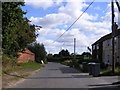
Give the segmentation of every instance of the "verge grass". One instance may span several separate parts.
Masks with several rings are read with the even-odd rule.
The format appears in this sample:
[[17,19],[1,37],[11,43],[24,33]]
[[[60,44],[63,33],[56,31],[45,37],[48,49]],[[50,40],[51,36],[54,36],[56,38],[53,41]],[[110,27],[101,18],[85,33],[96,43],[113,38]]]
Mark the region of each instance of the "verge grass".
[[107,76],[119,75],[120,77],[120,68],[116,68],[115,71],[114,75],[112,72],[112,69],[105,70],[101,72],[100,71],[100,75]]
[[15,71],[25,70],[29,70],[33,71],[41,68],[42,67],[41,64],[34,62],[29,62],[27,63],[17,63],[16,66],[7,68],[8,69],[3,70],[2,74],[3,73],[4,74],[5,73],[9,73]]

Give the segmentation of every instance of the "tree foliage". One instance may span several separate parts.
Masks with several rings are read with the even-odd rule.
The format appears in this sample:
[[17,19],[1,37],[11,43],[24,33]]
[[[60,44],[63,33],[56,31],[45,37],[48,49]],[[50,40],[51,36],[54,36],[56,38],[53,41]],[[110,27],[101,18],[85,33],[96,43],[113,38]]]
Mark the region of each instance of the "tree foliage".
[[34,25],[30,25],[28,19],[23,17],[24,13],[25,14],[27,13],[23,11],[22,10],[20,6],[24,6],[24,3],[22,2],[3,2],[2,5],[2,34],[3,44],[2,42],[3,53],[8,55],[9,56],[17,56],[17,52],[21,50],[27,46],[27,44],[29,44],[33,42],[34,40],[35,42],[36,36],[35,31],[35,27]]
[[70,56],[70,54],[68,50],[66,49],[65,51],[64,49],[59,52],[59,56]]
[[28,45],[28,49],[35,54],[35,61],[40,63],[42,59],[44,61],[45,61],[47,52],[46,53],[45,48],[43,44],[36,43],[32,43],[34,44]]

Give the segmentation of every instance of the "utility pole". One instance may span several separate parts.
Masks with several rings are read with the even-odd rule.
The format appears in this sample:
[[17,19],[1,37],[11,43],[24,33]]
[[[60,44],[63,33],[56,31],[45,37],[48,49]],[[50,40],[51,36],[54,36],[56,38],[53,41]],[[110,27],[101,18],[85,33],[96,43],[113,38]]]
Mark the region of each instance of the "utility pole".
[[76,57],[76,38],[74,38],[74,60]]
[[112,71],[114,75],[115,67],[114,54],[114,38],[115,34],[114,21],[115,14],[114,13],[114,1],[112,0],[111,4],[112,14]]
[[72,66],[75,67],[75,63],[76,53],[76,38],[74,38],[74,59],[72,61]]
[[118,0],[116,0],[116,3],[120,14],[120,2],[119,4]]

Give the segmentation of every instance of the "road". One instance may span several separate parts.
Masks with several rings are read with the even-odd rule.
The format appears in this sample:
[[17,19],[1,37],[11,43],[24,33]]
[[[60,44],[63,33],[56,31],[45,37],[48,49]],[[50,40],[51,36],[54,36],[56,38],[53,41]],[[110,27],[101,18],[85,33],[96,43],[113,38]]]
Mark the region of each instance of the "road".
[[62,65],[58,63],[53,63],[51,62],[49,63],[43,68],[39,71],[33,75],[26,78],[25,79],[23,82],[19,83],[13,87],[11,88],[90,88],[107,87],[111,87],[110,83],[118,81],[118,77],[117,76],[111,77],[93,77],[89,75],[87,74],[89,73],[82,73],[74,69],[64,65]]

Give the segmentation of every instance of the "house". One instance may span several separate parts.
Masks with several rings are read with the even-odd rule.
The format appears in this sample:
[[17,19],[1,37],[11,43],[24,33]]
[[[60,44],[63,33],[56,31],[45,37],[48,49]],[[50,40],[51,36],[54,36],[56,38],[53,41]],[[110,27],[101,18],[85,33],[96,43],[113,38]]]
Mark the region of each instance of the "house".
[[30,61],[34,62],[35,61],[35,57],[34,53],[30,52],[26,47],[24,52],[18,52],[19,57],[17,59],[18,61],[16,62],[21,63],[26,63]]
[[[97,41],[93,44],[92,45],[92,55],[93,59],[98,60],[101,62],[104,62],[106,64],[112,65],[112,33],[108,34],[102,37]],[[115,63],[120,63],[120,29],[116,29],[115,31],[114,46],[114,51],[115,57],[114,55]]]

